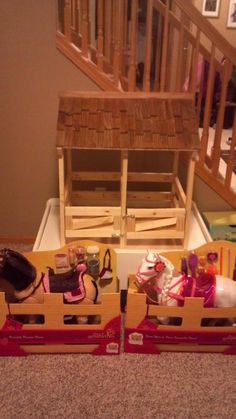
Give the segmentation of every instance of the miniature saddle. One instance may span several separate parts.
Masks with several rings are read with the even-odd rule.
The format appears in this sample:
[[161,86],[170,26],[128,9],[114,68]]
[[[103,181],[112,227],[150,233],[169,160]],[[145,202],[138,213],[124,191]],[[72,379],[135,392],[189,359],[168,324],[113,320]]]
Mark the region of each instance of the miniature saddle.
[[86,292],[84,284],[83,277],[85,270],[82,265],[78,265],[75,269],[72,269],[64,273],[54,274],[50,273],[52,272],[49,268],[49,273],[46,273],[43,278],[43,284],[45,292],[56,293],[63,293],[65,299],[68,303],[81,301],[85,298]]
[[[216,288],[216,276],[208,273],[202,273],[198,278],[187,277],[186,275],[181,292],[181,295],[183,298],[188,297],[200,297],[204,298],[204,307],[214,307],[214,303]],[[180,304],[182,305],[183,301],[181,300]]]

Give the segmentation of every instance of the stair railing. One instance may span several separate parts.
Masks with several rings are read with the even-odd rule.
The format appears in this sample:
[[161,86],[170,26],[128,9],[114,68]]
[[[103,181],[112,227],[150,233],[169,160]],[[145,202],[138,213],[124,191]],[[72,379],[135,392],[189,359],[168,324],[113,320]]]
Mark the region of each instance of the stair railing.
[[[236,208],[236,193],[233,189],[236,135],[235,118],[231,118],[232,138],[226,171],[222,174],[221,166],[222,140],[222,132],[229,107],[234,112],[234,102],[229,103],[228,92],[232,71],[236,63],[236,51],[201,14],[191,3],[183,0],[58,0],[58,19],[57,46],[63,52],[104,90],[112,90],[156,92],[181,92],[192,93],[201,129],[201,152],[196,168],[198,174],[230,204]],[[217,83],[220,88],[216,94]]]

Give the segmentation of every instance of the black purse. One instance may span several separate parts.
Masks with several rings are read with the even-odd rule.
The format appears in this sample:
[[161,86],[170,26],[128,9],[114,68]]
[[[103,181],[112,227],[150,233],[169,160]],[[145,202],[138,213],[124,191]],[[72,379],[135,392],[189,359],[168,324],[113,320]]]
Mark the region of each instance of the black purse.
[[37,273],[36,269],[27,259],[27,258],[18,252],[7,248],[3,248],[5,249],[0,250],[0,276],[8,281],[17,291],[21,291],[31,284],[35,280]]
[[113,275],[111,267],[111,258],[110,249],[107,249],[104,256],[103,261],[103,266],[100,272],[99,277],[100,279],[105,280],[111,280],[113,279]]

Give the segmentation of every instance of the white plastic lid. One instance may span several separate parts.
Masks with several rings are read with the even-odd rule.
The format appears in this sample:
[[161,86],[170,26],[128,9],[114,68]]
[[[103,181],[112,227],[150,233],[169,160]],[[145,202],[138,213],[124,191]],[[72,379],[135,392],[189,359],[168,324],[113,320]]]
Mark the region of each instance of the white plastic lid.
[[87,254],[98,254],[100,250],[98,246],[88,246],[87,249]]

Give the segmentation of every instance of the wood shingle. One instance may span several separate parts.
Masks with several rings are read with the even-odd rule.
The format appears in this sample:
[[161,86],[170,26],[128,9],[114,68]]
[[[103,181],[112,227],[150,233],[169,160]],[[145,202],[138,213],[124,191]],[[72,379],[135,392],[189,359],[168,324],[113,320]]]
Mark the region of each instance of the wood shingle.
[[192,96],[185,94],[151,94],[147,96],[140,93],[125,94],[113,92],[84,92],[74,93],[62,94],[59,101],[58,132],[64,131],[65,135],[58,135],[57,147],[87,149],[93,148],[102,149],[155,150],[175,150],[192,151],[201,149],[198,134],[198,127]]

